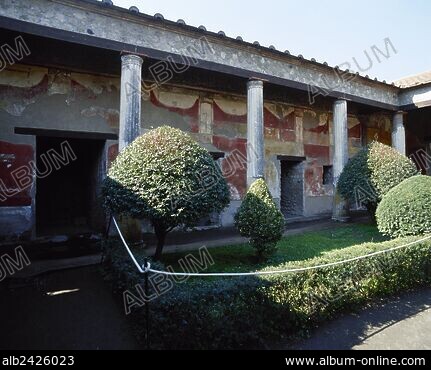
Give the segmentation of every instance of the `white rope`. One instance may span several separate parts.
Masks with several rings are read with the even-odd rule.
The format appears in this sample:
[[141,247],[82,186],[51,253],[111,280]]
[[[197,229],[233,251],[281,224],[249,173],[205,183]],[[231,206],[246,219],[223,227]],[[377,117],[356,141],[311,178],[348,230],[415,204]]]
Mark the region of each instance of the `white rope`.
[[112,217],[114,224],[125,247],[129,255],[134,263],[138,269],[140,273],[145,273],[148,271],[148,267],[144,271],[135,258],[129,247],[126,242],[116,221],[115,217]]
[[414,241],[401,246],[375,252],[369,254],[335,262],[301,268],[277,270],[273,271],[261,271],[242,273],[181,273],[162,271],[151,269],[149,265],[144,271],[140,267],[126,243],[114,218],[113,219],[122,241],[129,253],[129,254],[141,273],[152,272],[158,274],[170,276],[204,277],[219,277],[254,276],[271,275],[302,272],[339,265],[360,260],[382,254],[408,247],[418,244],[427,240],[431,239],[431,235],[428,236],[419,240]]

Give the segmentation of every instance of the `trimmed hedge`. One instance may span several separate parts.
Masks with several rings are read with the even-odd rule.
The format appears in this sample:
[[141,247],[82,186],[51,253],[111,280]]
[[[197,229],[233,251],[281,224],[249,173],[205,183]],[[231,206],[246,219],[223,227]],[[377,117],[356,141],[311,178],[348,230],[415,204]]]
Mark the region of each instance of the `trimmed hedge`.
[[151,130],[134,140],[131,144],[121,151],[113,163],[103,184],[103,193],[106,207],[115,214],[126,214],[138,219],[147,219],[151,222],[158,240],[156,252],[156,258],[160,258],[166,235],[169,231],[180,225],[195,226],[200,219],[214,212],[221,212],[230,202],[229,188],[218,166],[208,151],[197,143],[192,137],[178,129],[167,126],[163,126],[156,129]]
[[[181,284],[175,284],[172,290],[150,303],[150,335],[152,348],[177,349],[219,349],[264,348],[267,341],[290,337],[314,326],[321,321],[336,317],[341,311],[358,309],[373,298],[391,295],[410,288],[431,283],[431,241],[414,246],[342,265],[299,273],[262,277],[232,278],[219,279],[195,278]],[[382,243],[369,243],[329,252],[321,257],[299,262],[292,262],[267,268],[277,269],[310,266],[346,259],[401,245],[418,239],[410,237]],[[142,284],[143,277],[136,272],[129,259],[120,249],[114,247],[111,262],[107,264],[114,285],[121,295],[126,288],[134,291],[135,284]],[[138,308],[131,315],[138,337],[144,339],[145,318],[144,309]]]
[[235,216],[235,225],[242,236],[250,238],[250,244],[256,249],[258,260],[264,259],[276,251],[276,244],[281,239],[284,226],[284,216],[277,207],[271,195],[265,180],[258,178],[250,187],[244,199]]
[[111,167],[103,187],[103,192],[106,206],[112,211],[119,214],[124,213],[138,219],[160,220],[169,227],[181,224],[192,225],[204,216],[216,211],[221,211],[229,204],[230,198],[228,186],[219,168],[207,150],[201,146],[187,134],[178,129],[167,126],[163,126],[146,133],[135,140],[118,155]]
[[393,148],[384,144],[374,141],[366,147],[362,149],[354,156],[349,161],[342,172],[338,181],[337,187],[343,197],[351,202],[355,202],[359,201],[367,207],[370,213],[374,214],[376,207],[386,193],[404,180],[419,173],[413,162]]
[[431,177],[420,175],[407,179],[388,192],[383,198],[377,209],[376,216],[378,227],[380,232],[391,237],[395,237],[426,234],[431,232]]

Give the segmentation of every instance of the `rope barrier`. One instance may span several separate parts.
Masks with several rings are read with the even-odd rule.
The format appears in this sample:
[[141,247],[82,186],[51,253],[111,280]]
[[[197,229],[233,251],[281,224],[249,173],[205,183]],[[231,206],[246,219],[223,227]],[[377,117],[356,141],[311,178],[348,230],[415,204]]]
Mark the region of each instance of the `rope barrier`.
[[[124,245],[125,246],[128,253],[140,273],[144,273],[148,272],[148,266],[140,266],[130,249],[125,240],[123,236],[115,218],[115,217],[112,216],[113,221],[115,226]],[[142,267],[144,267],[144,269],[142,268]]]
[[404,245],[384,250],[375,252],[369,254],[348,259],[324,264],[300,268],[288,269],[269,271],[261,271],[242,273],[181,273],[162,271],[151,269],[151,265],[147,262],[147,265],[141,267],[133,255],[123,236],[119,227],[114,217],[113,220],[122,241],[133,261],[141,273],[146,273],[150,272],[167,276],[190,277],[228,277],[251,276],[276,275],[279,274],[294,273],[307,271],[339,265],[372,257],[378,255],[409,247],[431,239],[431,235],[421,239],[408,243]]

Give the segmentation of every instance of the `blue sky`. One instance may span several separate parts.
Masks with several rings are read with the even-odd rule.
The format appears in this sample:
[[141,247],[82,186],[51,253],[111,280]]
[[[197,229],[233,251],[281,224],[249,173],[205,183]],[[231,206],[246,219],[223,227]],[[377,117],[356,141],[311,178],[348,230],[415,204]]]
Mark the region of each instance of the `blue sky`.
[[353,57],[363,69],[369,65],[364,50],[373,56],[371,49],[374,45],[385,52],[384,38],[389,38],[396,50],[396,54],[391,51],[391,58],[382,58],[380,63],[373,57],[372,67],[364,73],[382,80],[392,81],[404,77],[431,70],[431,1],[427,0],[348,0],[340,1],[294,0],[239,1],[225,0],[113,0],[115,5],[127,8],[134,4],[142,12],[150,14],[161,13],[168,19],[175,20],[182,18],[188,24],[196,26],[203,24],[208,30],[215,31],[223,30],[229,36],[241,35],[247,41],[259,41],[261,45],[273,45],[280,50],[288,49],[293,55],[302,54],[306,59],[314,58],[320,61],[327,61],[332,67],[347,62],[354,66]]

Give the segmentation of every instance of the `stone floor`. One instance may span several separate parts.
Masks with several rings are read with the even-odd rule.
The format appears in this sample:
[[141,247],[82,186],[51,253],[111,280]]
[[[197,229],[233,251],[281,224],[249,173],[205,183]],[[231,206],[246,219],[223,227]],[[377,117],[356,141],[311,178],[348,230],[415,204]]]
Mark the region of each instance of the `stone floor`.
[[335,320],[322,325],[312,333],[311,337],[298,343],[288,343],[277,345],[277,349],[322,350],[345,350],[349,349],[364,350],[431,350],[431,288],[424,288],[376,303],[353,314],[346,314]]
[[88,267],[58,271],[45,274],[27,281],[17,279],[10,283],[8,289],[3,286],[1,290],[0,321],[0,349],[66,350],[91,349],[95,350],[110,349],[137,349],[138,345],[135,340],[121,305],[114,300],[111,290],[103,279],[98,266]]

